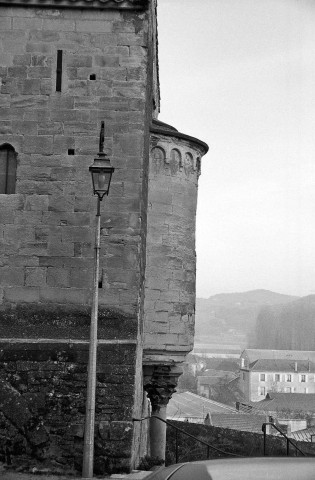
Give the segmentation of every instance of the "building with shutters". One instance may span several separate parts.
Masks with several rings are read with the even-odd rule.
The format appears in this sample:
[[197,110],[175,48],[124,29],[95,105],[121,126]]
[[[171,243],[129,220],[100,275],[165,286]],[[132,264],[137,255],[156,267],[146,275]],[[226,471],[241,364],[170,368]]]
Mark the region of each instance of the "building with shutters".
[[315,352],[309,351],[275,350],[245,349],[242,353],[240,359],[240,388],[243,393],[246,400],[255,402],[263,400],[267,394],[274,393],[293,393],[306,394],[315,393]]

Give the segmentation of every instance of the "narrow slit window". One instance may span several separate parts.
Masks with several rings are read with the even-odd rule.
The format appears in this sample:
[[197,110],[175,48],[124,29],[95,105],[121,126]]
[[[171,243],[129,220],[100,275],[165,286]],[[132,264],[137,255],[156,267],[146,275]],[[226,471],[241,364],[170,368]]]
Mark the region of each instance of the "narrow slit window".
[[103,288],[103,276],[104,274],[103,269],[100,273],[98,284],[98,288],[101,289]]
[[9,144],[5,144],[0,147],[0,194],[14,194],[16,185],[16,168],[17,162],[16,157],[16,153],[13,147]]
[[57,92],[61,92],[62,82],[62,65],[63,51],[61,50],[57,50],[57,60],[56,79],[56,90]]

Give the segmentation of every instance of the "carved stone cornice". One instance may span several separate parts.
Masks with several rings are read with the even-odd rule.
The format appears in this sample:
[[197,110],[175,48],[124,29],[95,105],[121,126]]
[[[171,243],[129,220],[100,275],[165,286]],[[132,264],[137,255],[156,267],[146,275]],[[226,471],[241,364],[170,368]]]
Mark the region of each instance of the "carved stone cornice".
[[153,119],[150,128],[151,138],[154,134],[167,136],[170,137],[174,137],[191,143],[197,146],[201,149],[203,156],[207,153],[210,147],[204,142],[194,137],[184,134],[180,132],[175,128],[170,125],[160,121],[156,119]]
[[105,9],[109,8],[130,9],[141,9],[145,8],[148,4],[148,0],[0,0],[0,5],[13,6],[53,7],[56,8],[74,8]]
[[171,398],[176,389],[178,378],[183,371],[178,367],[154,365],[144,366],[144,388],[151,403],[152,409],[155,413],[159,411],[161,407],[166,406]]

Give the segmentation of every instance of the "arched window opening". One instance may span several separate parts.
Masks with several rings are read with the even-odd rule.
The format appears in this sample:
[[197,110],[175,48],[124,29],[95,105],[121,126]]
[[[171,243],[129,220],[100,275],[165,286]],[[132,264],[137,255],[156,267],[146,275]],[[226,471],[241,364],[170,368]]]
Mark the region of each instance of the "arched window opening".
[[165,154],[165,150],[160,147],[154,147],[151,151],[151,157],[153,161],[153,167],[155,174],[159,173],[159,172],[163,167],[166,155]]
[[16,178],[16,166],[17,162],[15,149],[9,144],[4,144],[0,146],[0,194],[15,194]]
[[171,152],[171,159],[178,164],[181,165],[182,158],[181,155],[180,151],[177,149],[172,149]]
[[190,174],[194,169],[194,160],[192,155],[190,152],[186,152],[185,154],[185,158],[184,165],[186,174]]
[[182,159],[180,151],[177,149],[173,149],[171,150],[170,161],[170,165],[171,175],[176,175],[179,170],[182,170]]
[[200,174],[201,172],[201,161],[200,157],[197,157],[196,161],[196,165],[197,173]]
[[164,150],[160,147],[154,147],[151,151],[152,156],[155,160],[160,161],[164,161],[165,159],[165,154]]

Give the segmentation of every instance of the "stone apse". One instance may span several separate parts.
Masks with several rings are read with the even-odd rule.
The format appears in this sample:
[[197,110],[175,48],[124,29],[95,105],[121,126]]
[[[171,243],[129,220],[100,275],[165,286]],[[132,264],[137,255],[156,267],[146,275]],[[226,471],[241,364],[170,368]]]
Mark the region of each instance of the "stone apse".
[[156,2],[147,0],[27,0],[0,1],[0,76],[0,393],[0,460],[16,465],[48,464],[57,469],[81,469],[84,425],[96,200],[93,196],[89,168],[98,151],[100,124],[105,121],[105,148],[115,169],[109,195],[102,203],[101,247],[95,445],[95,473],[132,469],[146,453],[162,453],[165,431],[151,422],[151,446],[148,440],[148,424],[132,421],[148,414],[148,409],[163,418],[166,405],[175,388],[181,365],[193,344],[195,292],[195,221],[198,179],[201,159],[208,149],[206,144],[157,120],[160,106],[156,40]]

